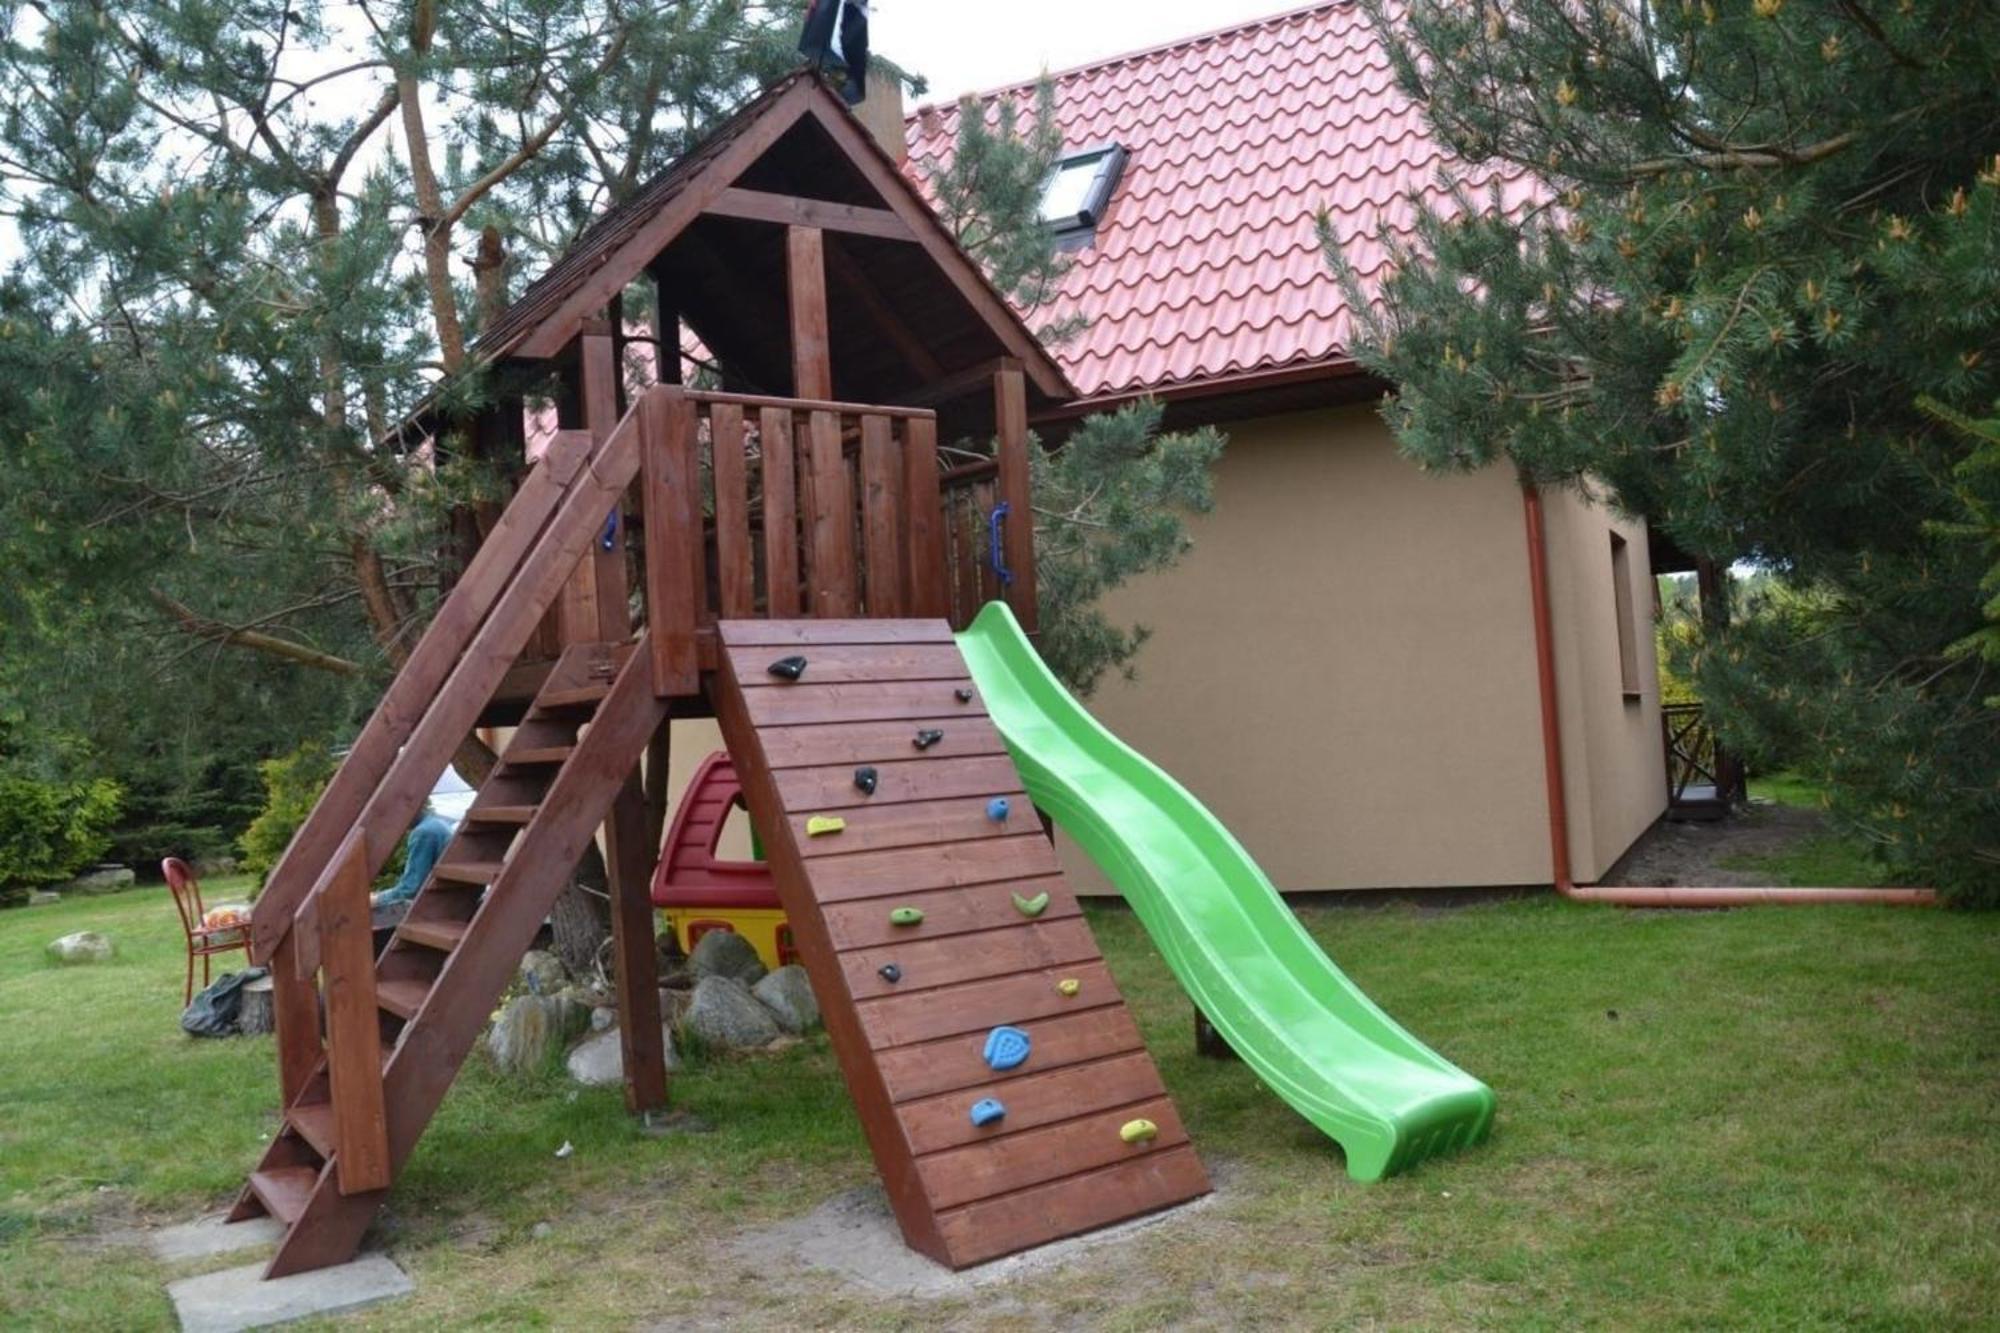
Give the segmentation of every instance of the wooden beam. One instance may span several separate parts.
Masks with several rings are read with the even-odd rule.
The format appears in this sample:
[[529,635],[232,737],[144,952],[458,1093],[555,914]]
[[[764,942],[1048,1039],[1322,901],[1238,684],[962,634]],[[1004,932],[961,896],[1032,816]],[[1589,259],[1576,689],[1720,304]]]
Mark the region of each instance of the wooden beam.
[[370,873],[361,832],[357,829],[340,852],[335,876],[323,894],[318,915],[325,983],[328,1069],[340,1194],[351,1195],[386,1189],[391,1175],[370,907]]
[[1037,600],[1038,593],[1033,540],[1033,514],[1024,374],[1017,363],[1002,368],[993,375],[998,468],[998,499],[1009,507],[1002,526],[1004,559],[1013,578],[1001,592],[1026,633],[1033,634],[1038,629]]
[[910,227],[900,216],[888,210],[732,187],[722,191],[706,209],[707,214],[791,226],[803,226],[908,242],[916,241]]
[[845,152],[887,206],[909,224],[914,238],[1013,355],[1020,358],[1039,389],[1050,397],[1066,401],[1076,395],[1060,368],[919,198],[910,182],[900,174],[852,116],[821,90],[824,95],[807,99],[808,111]]
[[[623,505],[615,505],[604,517],[619,516],[609,551],[601,538],[592,543],[589,559],[595,615],[590,639],[620,644],[630,636],[631,626]],[[621,374],[613,338],[607,334],[588,334],[581,340],[581,394],[585,428],[599,445],[608,438],[620,420]]]
[[994,375],[1013,361],[1009,357],[994,357],[942,377],[914,393],[905,396],[909,404],[917,406],[934,406],[961,398],[990,392]]
[[650,876],[660,848],[657,841],[648,846],[646,798],[636,766],[621,785],[604,826],[606,867],[611,884],[614,974],[627,1111],[638,1114],[663,1108],[668,1101],[653,906],[650,899]]
[[666,203],[607,259],[592,277],[582,283],[513,348],[500,350],[525,358],[546,359],[566,344],[584,321],[607,303],[618,292],[788,130],[812,104],[814,81],[806,78],[784,93],[736,138],[723,147],[709,162],[695,170]]
[[696,405],[678,388],[658,387],[639,403],[646,542],[647,609],[653,688],[660,697],[699,693],[699,673],[694,636],[705,602],[705,579],[696,442]]
[[828,399],[833,397],[827,324],[823,235],[816,227],[793,226],[787,232],[787,276],[793,374],[793,393],[796,398]]

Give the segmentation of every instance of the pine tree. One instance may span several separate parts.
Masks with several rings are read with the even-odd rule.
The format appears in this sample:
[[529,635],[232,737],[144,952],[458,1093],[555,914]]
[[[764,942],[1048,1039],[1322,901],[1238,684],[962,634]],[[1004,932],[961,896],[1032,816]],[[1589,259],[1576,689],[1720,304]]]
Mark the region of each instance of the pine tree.
[[[1720,562],[1755,561],[1790,591],[1789,612],[1713,628],[1695,659],[1698,686],[1728,741],[1751,754],[1784,752],[1828,786],[1834,817],[1877,847],[1895,871],[1971,897],[2000,895],[2000,662],[1964,647],[1985,628],[1980,581],[1993,555],[1965,537],[1968,490],[1993,478],[1976,470],[1970,439],[1918,405],[1927,396],[1948,413],[1993,416],[2000,344],[2000,9],[1982,0],[1497,0],[1362,0],[1404,87],[1466,170],[1529,173],[1545,187],[1526,203],[1462,187],[1393,245],[1380,308],[1364,330],[1359,355],[1398,387],[1385,412],[1404,448],[1423,466],[1467,469],[1504,461],[1543,485],[1600,481],[1620,508],[1641,515],[1684,549]],[[1331,217],[1322,224],[1335,265],[1346,236]]]

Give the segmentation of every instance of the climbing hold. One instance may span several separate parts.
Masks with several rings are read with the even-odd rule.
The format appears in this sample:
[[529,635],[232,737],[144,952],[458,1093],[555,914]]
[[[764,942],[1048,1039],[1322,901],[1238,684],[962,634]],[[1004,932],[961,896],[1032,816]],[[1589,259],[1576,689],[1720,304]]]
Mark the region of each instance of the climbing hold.
[[1057,982],[1056,988],[1060,994],[1066,997],[1074,997],[1080,992],[1081,986],[1080,980],[1073,978],[1065,978]]
[[973,1125],[981,1127],[1001,1120],[1006,1113],[1004,1105],[998,1099],[986,1098],[978,1101],[970,1108],[970,1118]]
[[890,920],[893,925],[900,926],[913,926],[921,923],[924,919],[924,912],[918,908],[905,906],[893,909],[890,914]]
[[609,515],[604,529],[599,539],[600,549],[607,553],[616,549],[619,524],[619,514],[615,507]]
[[1014,1068],[1025,1062],[1029,1055],[1031,1044],[1028,1034],[1020,1029],[1009,1026],[1001,1026],[990,1030],[981,1055],[991,1069],[1002,1071]]
[[878,975],[887,983],[894,984],[900,981],[902,974],[900,967],[894,963],[888,963],[878,968]]
[[846,828],[844,818],[832,816],[816,815],[808,818],[806,825],[806,830],[809,837],[817,837],[837,833]]
[[944,731],[937,729],[920,729],[916,734],[913,740],[914,747],[920,751],[926,750],[943,739]]
[[770,675],[791,681],[797,681],[804,673],[808,664],[807,658],[800,654],[779,659],[769,664],[767,671]]
[[1045,891],[1030,898],[1024,897],[1017,892],[1012,894],[1013,905],[1023,916],[1031,918],[1038,917],[1046,910],[1050,900],[1049,892]]
[[1152,1121],[1143,1117],[1126,1122],[1120,1129],[1120,1137],[1126,1143],[1133,1144],[1151,1141],[1158,1136],[1158,1126]]
[[986,812],[989,819],[995,822],[1005,822],[1008,817],[1010,808],[1009,801],[1004,797],[997,797],[990,800],[986,808]]
[[853,778],[854,786],[865,795],[874,795],[880,779],[876,768],[869,766],[862,766],[855,769]]
[[962,703],[971,703],[975,696],[973,689],[966,687],[959,687],[954,692],[955,698]]

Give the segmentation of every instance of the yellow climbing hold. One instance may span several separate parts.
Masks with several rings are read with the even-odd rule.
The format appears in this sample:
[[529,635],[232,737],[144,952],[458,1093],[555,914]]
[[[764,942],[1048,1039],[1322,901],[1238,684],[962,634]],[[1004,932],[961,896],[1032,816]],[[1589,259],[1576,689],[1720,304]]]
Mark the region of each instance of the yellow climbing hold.
[[809,817],[806,824],[807,836],[815,837],[841,832],[845,827],[844,818],[829,816],[818,815]]
[[1067,997],[1073,997],[1080,992],[1081,984],[1079,980],[1074,978],[1066,978],[1058,981],[1056,988],[1061,994]]
[[1157,1125],[1149,1119],[1139,1118],[1127,1122],[1121,1127],[1120,1136],[1123,1141],[1129,1144],[1148,1142],[1157,1137],[1158,1131]]

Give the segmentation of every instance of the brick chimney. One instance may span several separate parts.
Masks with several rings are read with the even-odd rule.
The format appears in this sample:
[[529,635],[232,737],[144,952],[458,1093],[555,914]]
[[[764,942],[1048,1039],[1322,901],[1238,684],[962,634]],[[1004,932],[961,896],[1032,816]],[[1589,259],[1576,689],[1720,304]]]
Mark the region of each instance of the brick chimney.
[[863,101],[852,109],[864,126],[899,165],[907,161],[908,151],[905,130],[903,92],[900,81],[878,68],[869,77],[867,94]]

